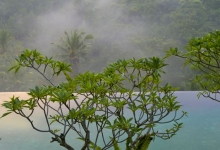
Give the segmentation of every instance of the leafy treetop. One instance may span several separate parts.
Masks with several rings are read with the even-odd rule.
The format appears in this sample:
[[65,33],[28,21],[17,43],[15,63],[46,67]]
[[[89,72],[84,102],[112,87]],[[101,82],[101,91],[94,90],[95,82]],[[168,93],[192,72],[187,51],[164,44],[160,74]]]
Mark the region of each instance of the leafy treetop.
[[[4,117],[13,112],[27,119],[35,130],[42,132],[47,132],[53,135],[51,143],[55,141],[62,146],[69,150],[77,149],[74,144],[79,145],[77,140],[72,146],[68,143],[67,136],[70,132],[74,133],[81,142],[81,149],[105,150],[113,147],[118,150],[120,145],[124,145],[124,149],[129,150],[146,150],[150,144],[151,140],[157,137],[164,139],[168,139],[175,135],[178,130],[182,127],[182,123],[178,122],[187,112],[177,113],[181,106],[173,94],[175,89],[168,84],[161,86],[160,82],[161,73],[163,73],[162,67],[166,66],[164,60],[156,57],[138,59],[120,60],[111,64],[101,73],[86,72],[75,77],[71,78],[68,73],[71,72],[70,65],[44,56],[35,50],[25,50],[16,60],[18,64],[9,69],[16,72],[22,67],[29,67],[40,73],[52,85],[32,88],[29,93],[30,98],[26,100],[21,99],[18,97],[12,97],[10,101],[6,101],[1,105],[8,110],[2,117]],[[38,108],[42,111],[47,125],[47,129],[43,129],[35,124],[31,117],[35,113]],[[66,77],[66,81],[57,85],[53,84],[51,77],[62,74]],[[158,131],[157,126],[163,124],[168,124],[172,126],[164,131]],[[45,70],[52,70],[52,76],[48,77]],[[59,127],[52,125],[59,124]]]
[[171,56],[172,55],[185,59],[185,66],[187,65],[191,66],[192,69],[198,71],[198,72],[195,78],[195,82],[199,84],[204,91],[199,94],[198,96],[203,95],[203,96],[211,98],[213,100],[220,102],[220,100],[216,97],[219,93],[220,87],[219,75],[220,65],[220,31],[214,31],[216,32],[211,32],[208,34],[202,37],[197,38],[193,38],[191,39],[186,47],[186,51],[185,53],[181,52],[176,48],[170,48],[170,49],[167,53],[167,57]]

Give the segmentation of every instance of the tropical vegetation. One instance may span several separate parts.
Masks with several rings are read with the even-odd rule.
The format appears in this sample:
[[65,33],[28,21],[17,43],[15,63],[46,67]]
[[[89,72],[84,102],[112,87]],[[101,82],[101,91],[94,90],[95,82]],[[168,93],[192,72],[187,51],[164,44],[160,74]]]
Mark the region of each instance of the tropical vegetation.
[[[1,74],[0,83],[7,83],[4,87],[0,87],[0,91],[27,91],[33,84],[24,88],[16,87],[12,88],[8,81],[12,81],[12,78],[3,77],[3,74],[8,74],[7,70],[14,61],[15,55],[18,56],[25,47],[32,49],[37,49],[45,55],[50,56],[64,56],[62,61],[67,60],[66,54],[70,53],[59,39],[64,36],[64,40],[73,36],[76,30],[79,36],[81,32],[92,34],[95,38],[91,41],[88,41],[83,44],[90,43],[90,52],[85,54],[86,59],[80,56],[79,64],[74,66],[80,68],[76,69],[80,73],[89,70],[96,72],[102,71],[108,64],[120,59],[128,59],[132,57],[139,58],[157,56],[164,57],[164,50],[173,47],[178,47],[182,51],[189,40],[193,37],[201,37],[208,33],[219,29],[219,0],[125,0],[118,2],[106,1],[104,2],[100,1],[84,0],[80,1],[76,0],[67,0],[63,1],[55,0],[22,0],[18,2],[1,0],[0,3],[0,50],[0,62],[7,62],[6,65],[1,63]],[[174,86],[179,86],[181,90],[197,90],[197,86],[191,85],[191,80],[195,72],[187,68],[180,70],[183,61],[179,61],[175,58],[171,57],[166,61],[170,65],[165,68],[166,72],[172,72],[172,77],[167,74],[162,78]],[[49,43],[56,43],[66,50],[62,51],[54,45]],[[30,83],[27,80],[26,84]]]
[[192,69],[196,71],[196,74],[194,74],[194,83],[198,85],[203,91],[198,96],[202,95],[218,102],[220,102],[218,95],[219,95],[220,84],[219,80],[220,60],[220,31],[214,31],[216,32],[211,32],[202,37],[197,38],[193,38],[191,39],[186,47],[187,52],[182,52],[177,49],[179,48],[172,48],[168,51],[167,52],[167,57],[172,56],[176,56],[184,59],[185,61],[185,66],[189,65]]
[[[149,58],[121,60],[111,64],[101,73],[94,73],[89,71],[79,75],[72,79],[68,73],[72,71],[70,65],[60,61],[56,61],[51,58],[44,56],[35,50],[25,50],[16,60],[17,64],[10,68],[16,73],[22,68],[30,68],[36,71],[44,77],[44,79],[50,83],[50,85],[37,86],[28,92],[30,99],[22,99],[13,96],[10,101],[6,101],[1,105],[6,108],[7,112],[2,115],[3,118],[11,113],[15,113],[28,120],[32,127],[39,132],[47,132],[53,135],[51,142],[57,142],[62,146],[69,150],[73,150],[75,145],[80,142],[77,140],[82,140],[82,145],[80,149],[84,150],[89,149],[99,150],[114,147],[115,150],[120,149],[119,144],[123,146],[125,150],[146,150],[152,140],[156,137],[164,139],[170,139],[182,127],[182,123],[178,123],[180,119],[187,114],[185,111],[179,112],[181,105],[176,100],[176,96],[173,96],[175,89],[168,84],[160,87],[162,69],[165,65],[164,60],[156,57]],[[37,109],[41,109],[47,125],[47,129],[36,126],[32,117]],[[65,75],[66,81],[56,85],[51,80],[53,76],[58,76],[61,74]],[[67,135],[72,132],[77,136],[74,143],[68,143]],[[170,124],[170,127],[161,132],[157,127],[164,124]],[[48,76],[46,72],[48,69],[52,71],[52,74]],[[58,124],[59,128],[52,125]]]

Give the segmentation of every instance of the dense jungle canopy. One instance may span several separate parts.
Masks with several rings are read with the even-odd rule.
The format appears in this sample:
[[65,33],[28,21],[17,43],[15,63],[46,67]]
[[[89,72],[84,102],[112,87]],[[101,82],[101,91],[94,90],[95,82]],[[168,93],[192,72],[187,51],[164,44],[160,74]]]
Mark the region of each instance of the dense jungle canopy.
[[[64,56],[64,52],[54,44],[60,44],[60,37],[66,38],[64,32],[70,33],[78,30],[93,35],[94,39],[89,40],[88,50],[86,54],[79,58],[79,72],[92,71],[99,72],[108,64],[118,59],[124,59],[133,57],[138,58],[154,56],[164,57],[164,51],[172,47],[178,47],[180,50],[185,51],[185,46],[192,37],[198,37],[219,29],[220,20],[219,16],[220,10],[220,0],[123,0],[119,1],[105,0],[43,0],[0,0],[0,92],[11,91],[26,91],[37,84],[41,84],[45,82],[33,72],[29,71],[21,71],[16,74],[7,71],[14,63],[15,56],[19,55],[24,49],[36,49],[46,55],[65,61],[65,58],[59,56]],[[191,83],[192,77],[195,72],[187,68],[182,69],[183,62],[177,58],[170,58],[167,62],[166,74],[163,78],[169,83],[174,86],[179,86],[181,90],[197,90],[196,86]],[[61,82],[64,78],[53,79],[57,82]]]

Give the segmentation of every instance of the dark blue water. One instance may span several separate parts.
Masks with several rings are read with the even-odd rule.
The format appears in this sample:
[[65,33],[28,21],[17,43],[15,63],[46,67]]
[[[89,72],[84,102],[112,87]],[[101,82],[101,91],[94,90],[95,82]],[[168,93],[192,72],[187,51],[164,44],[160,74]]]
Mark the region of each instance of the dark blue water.
[[[220,103],[201,97],[199,100],[197,97],[197,92],[176,92],[177,100],[180,101],[183,106],[181,109],[188,112],[188,117],[184,117],[181,121],[184,123],[183,128],[175,136],[168,140],[164,140],[157,138],[150,144],[149,150],[216,150],[220,149]],[[12,116],[17,118],[8,118],[11,120],[4,119],[0,119],[0,136],[2,139],[0,142],[0,150],[40,150],[46,150],[51,149],[56,150],[60,150],[64,149],[56,143],[50,143],[51,135],[47,133],[40,133],[32,129],[28,123],[24,120],[19,119],[19,116]],[[8,121],[11,123],[8,125]],[[16,128],[17,125],[20,128]],[[75,143],[75,141],[72,142]]]

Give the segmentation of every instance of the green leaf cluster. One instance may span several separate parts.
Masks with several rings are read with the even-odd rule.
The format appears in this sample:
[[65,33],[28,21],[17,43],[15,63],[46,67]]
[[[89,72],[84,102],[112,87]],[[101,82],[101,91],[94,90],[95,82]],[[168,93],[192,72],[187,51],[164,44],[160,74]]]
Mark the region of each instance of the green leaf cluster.
[[[36,128],[30,118],[36,107],[40,108],[44,115],[47,124],[48,130],[41,132],[48,132],[55,136],[52,141],[57,141],[61,145],[67,148],[71,147],[65,140],[67,134],[71,131],[75,133],[84,143],[84,147],[96,149],[113,147],[118,150],[121,142],[126,141],[126,147],[133,150],[146,149],[149,145],[151,140],[156,136],[165,139],[171,138],[183,125],[177,121],[187,114],[183,111],[181,116],[176,115],[181,106],[176,100],[176,98],[173,94],[175,89],[168,84],[161,86],[161,74],[164,73],[163,68],[165,65],[164,60],[157,57],[136,59],[120,60],[107,66],[102,73],[85,72],[72,79],[67,72],[71,72],[69,64],[48,58],[35,50],[25,50],[16,60],[18,64],[10,68],[17,73],[21,67],[28,67],[33,69],[40,73],[52,85],[39,87],[37,86],[28,93],[31,98],[27,100],[20,100],[19,97],[14,97],[9,101],[4,102],[2,106],[9,110],[2,117],[14,112],[26,118],[37,131],[42,131]],[[66,81],[58,85],[53,84],[52,80],[48,79],[44,70],[52,68],[53,75],[59,76],[60,74],[64,74]],[[174,122],[175,124],[165,132],[160,132],[156,130],[156,125],[164,124]],[[61,125],[62,129],[58,129],[54,127],[55,123]],[[95,127],[93,129],[95,140],[91,135],[91,126]],[[110,137],[104,137],[105,132],[111,132]],[[23,109],[27,108],[31,111],[28,115]],[[100,147],[96,144],[103,141],[104,146]],[[165,118],[170,115],[173,115],[172,119],[168,120]]]
[[[200,89],[214,93],[220,89],[219,79],[220,59],[220,31],[216,30],[218,31],[212,32],[211,32],[202,37],[194,38],[191,39],[186,47],[187,52],[181,52],[176,48],[172,48],[168,51],[166,51],[168,57],[172,55],[177,56],[184,59],[185,60],[184,65],[185,66],[190,66],[190,68],[198,72],[196,74],[194,77],[194,82],[200,85]],[[203,94],[209,97],[210,96],[209,94],[208,96],[206,92]],[[217,99],[213,97],[213,99],[215,99],[216,100]]]

